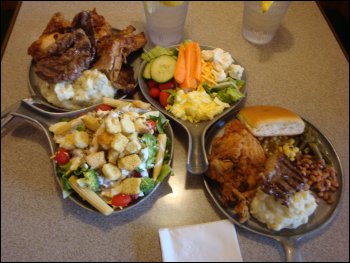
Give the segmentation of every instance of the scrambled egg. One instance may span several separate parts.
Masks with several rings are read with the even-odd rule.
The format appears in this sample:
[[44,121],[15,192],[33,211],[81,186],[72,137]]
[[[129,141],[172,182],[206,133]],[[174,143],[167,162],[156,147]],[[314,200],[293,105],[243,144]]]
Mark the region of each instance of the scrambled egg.
[[185,91],[180,89],[176,94],[174,103],[172,106],[168,105],[167,109],[178,118],[183,120],[187,120],[194,123],[207,120],[211,120],[217,115],[223,112],[225,108],[229,107],[229,104],[223,102],[216,98],[212,99],[205,91],[194,91],[186,93]]

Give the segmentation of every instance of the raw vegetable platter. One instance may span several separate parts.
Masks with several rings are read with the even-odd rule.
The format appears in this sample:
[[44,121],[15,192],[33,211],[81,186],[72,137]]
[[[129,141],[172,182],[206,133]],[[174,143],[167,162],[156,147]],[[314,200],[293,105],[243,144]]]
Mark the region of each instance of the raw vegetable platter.
[[[189,63],[187,63],[193,69],[191,74],[185,70],[178,70],[178,56],[182,57],[180,50],[180,46],[173,46],[162,50],[157,47],[153,50],[146,52],[142,55],[143,61],[140,68],[138,79],[140,89],[145,98],[162,113],[178,123],[185,129],[189,138],[189,143],[187,159],[187,170],[193,174],[203,174],[207,168],[208,164],[204,147],[205,143],[205,135],[208,128],[225,115],[229,114],[234,110],[242,106],[247,93],[246,70],[242,71],[240,76],[235,79],[231,77],[227,71],[220,82],[214,83],[210,83],[203,79],[203,75],[199,76],[202,70],[198,71],[199,69]],[[211,102],[218,99],[223,99],[219,104],[223,103],[226,104],[222,111],[215,114],[204,120],[194,121],[187,119],[182,119],[178,117],[171,112],[172,103],[177,100],[178,92],[181,92],[180,96],[185,96],[197,91],[200,85],[200,96],[206,96],[205,99],[210,98]],[[202,45],[198,45],[197,52],[208,51],[215,51],[217,48]],[[241,65],[230,55],[233,61],[230,65]],[[177,80],[182,78],[185,80],[181,83]],[[180,63],[186,67],[186,61]],[[152,94],[155,87],[158,91]],[[197,61],[201,59],[197,53]],[[208,108],[204,105],[199,109]],[[192,107],[189,107],[190,112]]]

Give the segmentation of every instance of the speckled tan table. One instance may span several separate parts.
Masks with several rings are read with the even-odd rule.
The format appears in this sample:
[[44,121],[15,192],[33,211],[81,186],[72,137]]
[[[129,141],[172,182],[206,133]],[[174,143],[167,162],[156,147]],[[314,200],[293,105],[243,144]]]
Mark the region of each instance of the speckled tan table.
[[[2,135],[1,154],[1,261],[162,261],[158,232],[159,228],[216,221],[225,218],[209,198],[200,176],[192,176],[186,173],[185,166],[188,139],[181,138],[182,128],[175,125],[176,137],[174,168],[176,176],[172,177],[138,210],[108,217],[84,210],[70,200],[63,200],[49,158],[48,146],[44,134],[34,126],[16,119]],[[346,180],[344,196],[339,212],[332,224],[319,234],[301,243],[301,251],[305,261],[349,261],[349,200],[348,196],[349,154],[349,72],[348,63],[325,20],[314,2],[293,2],[273,42],[263,47],[254,46],[243,39],[240,32],[243,4],[239,2],[193,2],[190,7],[186,27],[186,35],[204,45],[220,47],[230,52],[247,69],[248,95],[246,105],[271,104],[283,106],[298,113],[318,127],[332,142],[341,160]],[[122,28],[130,24],[144,31],[144,16],[141,2],[101,2],[24,2],[20,11],[1,64],[1,111],[20,99],[30,96],[27,85],[28,67],[31,58],[27,54],[27,48],[41,33],[54,12],[61,11],[69,20],[81,10],[95,7],[114,27]],[[284,261],[284,253],[279,243],[236,227],[244,261]]]

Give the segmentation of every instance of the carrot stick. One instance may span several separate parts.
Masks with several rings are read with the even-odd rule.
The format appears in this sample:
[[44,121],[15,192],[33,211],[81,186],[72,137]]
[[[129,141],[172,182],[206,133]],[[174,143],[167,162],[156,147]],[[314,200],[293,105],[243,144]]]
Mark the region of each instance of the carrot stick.
[[186,72],[184,81],[181,86],[182,88],[186,88],[195,89],[197,84],[195,79],[194,76],[195,57],[194,46],[193,42],[189,42],[186,47],[185,50],[185,64]]
[[196,65],[194,75],[196,80],[199,82],[201,81],[201,52],[200,47],[198,42],[195,42],[194,44],[195,48],[196,60]]
[[184,82],[185,78],[186,71],[185,56],[185,48],[183,44],[181,44],[179,48],[179,51],[176,65],[174,75],[176,81],[180,84]]

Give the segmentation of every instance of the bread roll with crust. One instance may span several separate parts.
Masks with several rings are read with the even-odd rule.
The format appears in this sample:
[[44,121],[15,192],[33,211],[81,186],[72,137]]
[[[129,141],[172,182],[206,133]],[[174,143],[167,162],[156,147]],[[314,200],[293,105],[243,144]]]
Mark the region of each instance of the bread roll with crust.
[[293,112],[281,107],[273,106],[252,106],[241,109],[237,116],[237,117],[250,131],[253,135],[258,137],[281,136],[288,136],[301,134],[304,132],[305,124],[302,118]]

